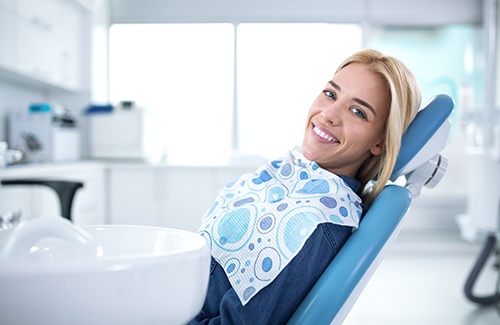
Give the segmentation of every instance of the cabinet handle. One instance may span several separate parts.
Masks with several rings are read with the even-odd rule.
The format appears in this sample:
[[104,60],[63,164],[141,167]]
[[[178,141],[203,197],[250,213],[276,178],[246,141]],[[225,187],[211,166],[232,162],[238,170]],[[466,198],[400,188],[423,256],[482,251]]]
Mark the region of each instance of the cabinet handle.
[[41,28],[47,31],[51,31],[52,29],[52,24],[49,24],[51,23],[45,21],[38,16],[34,16],[30,20],[32,24],[36,25]]

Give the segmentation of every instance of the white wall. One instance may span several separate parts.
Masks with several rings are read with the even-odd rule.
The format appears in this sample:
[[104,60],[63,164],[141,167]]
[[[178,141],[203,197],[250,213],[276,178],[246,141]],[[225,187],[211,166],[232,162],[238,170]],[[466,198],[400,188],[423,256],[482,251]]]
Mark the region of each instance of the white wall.
[[10,110],[16,110],[25,108],[27,109],[29,103],[33,101],[46,101],[48,97],[46,92],[24,86],[4,80],[0,77],[0,141],[7,141],[7,112]]

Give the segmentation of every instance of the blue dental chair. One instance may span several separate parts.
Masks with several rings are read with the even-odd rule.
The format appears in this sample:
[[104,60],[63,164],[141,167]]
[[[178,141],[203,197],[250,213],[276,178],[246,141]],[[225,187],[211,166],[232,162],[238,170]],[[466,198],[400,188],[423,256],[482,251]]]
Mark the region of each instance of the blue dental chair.
[[399,234],[404,218],[413,198],[417,198],[423,186],[432,188],[442,179],[448,164],[447,159],[439,154],[446,144],[451,126],[449,119],[454,107],[454,100],[446,95],[438,95],[431,100],[417,115],[404,135],[400,152],[390,180],[393,182],[401,176],[406,176],[406,186],[392,184],[386,186],[369,207],[358,229],[354,232],[311,290],[288,322],[289,325],[302,325],[341,324],[387,252],[389,247]]

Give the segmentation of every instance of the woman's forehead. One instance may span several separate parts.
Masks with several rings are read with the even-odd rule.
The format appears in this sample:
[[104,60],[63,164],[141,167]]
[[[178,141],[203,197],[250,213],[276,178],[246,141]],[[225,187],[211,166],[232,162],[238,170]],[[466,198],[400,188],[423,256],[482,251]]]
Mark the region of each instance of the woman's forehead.
[[354,63],[346,66],[340,70],[335,74],[330,82],[337,85],[340,92],[349,97],[356,98],[368,103],[378,111],[388,110],[390,99],[389,92],[385,81],[381,78],[379,74],[373,71],[366,65],[359,63]]

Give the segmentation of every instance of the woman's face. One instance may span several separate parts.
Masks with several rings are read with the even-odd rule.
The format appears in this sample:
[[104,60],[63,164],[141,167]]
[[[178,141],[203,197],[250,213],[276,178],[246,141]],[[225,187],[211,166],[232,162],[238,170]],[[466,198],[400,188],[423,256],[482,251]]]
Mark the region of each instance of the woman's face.
[[389,92],[381,78],[362,64],[354,63],[342,68],[325,87],[323,91],[316,99],[312,105],[308,114],[307,124],[302,146],[302,153],[308,159],[317,163],[323,168],[340,175],[355,176],[360,166],[372,155],[378,155],[383,151],[385,132],[385,127],[389,111]]

